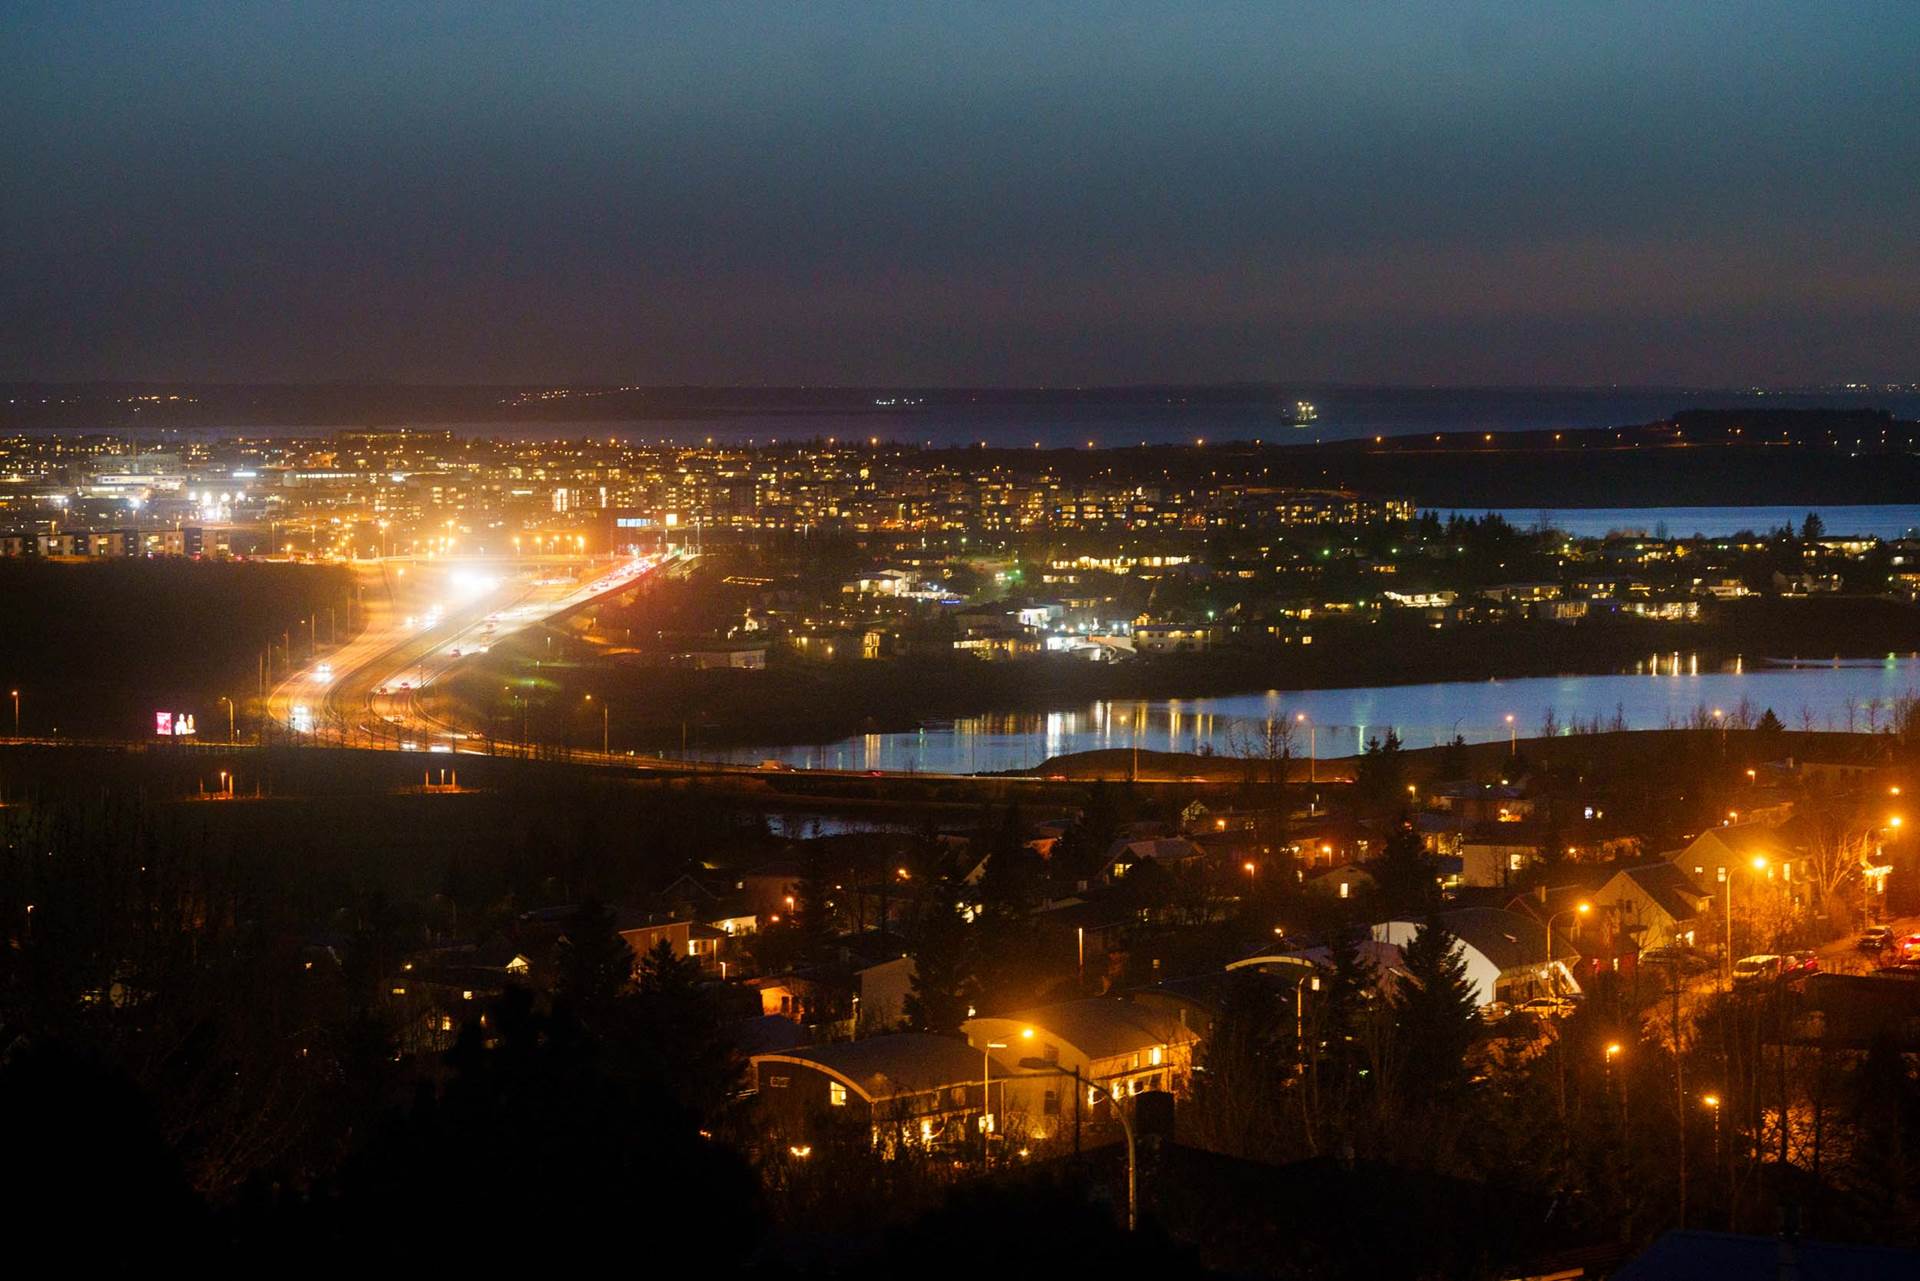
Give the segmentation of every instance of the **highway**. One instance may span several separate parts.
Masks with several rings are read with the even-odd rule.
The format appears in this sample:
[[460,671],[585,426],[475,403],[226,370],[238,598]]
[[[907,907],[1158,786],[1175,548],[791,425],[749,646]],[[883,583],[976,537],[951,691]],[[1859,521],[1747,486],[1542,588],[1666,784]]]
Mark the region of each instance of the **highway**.
[[512,635],[566,614],[598,598],[622,590],[670,561],[661,557],[625,558],[612,562],[570,557],[464,558],[366,560],[355,565],[364,626],[347,644],[318,653],[273,687],[266,700],[266,717],[278,728],[309,744],[433,751],[484,751],[470,742],[485,736],[471,728],[448,724],[424,710],[420,694],[458,666]]

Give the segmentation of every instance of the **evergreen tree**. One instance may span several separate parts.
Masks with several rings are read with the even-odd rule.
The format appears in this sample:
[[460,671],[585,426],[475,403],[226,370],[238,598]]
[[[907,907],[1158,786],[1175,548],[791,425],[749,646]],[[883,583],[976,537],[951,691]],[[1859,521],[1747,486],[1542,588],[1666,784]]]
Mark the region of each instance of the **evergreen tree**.
[[1456,951],[1456,940],[1431,916],[1402,950],[1406,978],[1399,984],[1393,999],[1400,1087],[1410,1098],[1446,1098],[1464,1092],[1471,1077],[1465,1057],[1478,1029],[1478,1006],[1472,981],[1468,978],[1465,961]]
[[694,990],[700,977],[698,963],[691,957],[678,956],[668,939],[662,938],[640,958],[636,976],[636,988],[642,995],[681,1000]]
[[1377,971],[1361,946],[1364,936],[1360,928],[1350,923],[1337,927],[1328,938],[1330,968],[1323,977],[1320,998],[1320,1026],[1325,1045],[1325,1057],[1342,1077],[1354,1067],[1359,1059],[1358,1041],[1378,980]]
[[576,908],[557,947],[556,990],[570,1002],[583,1018],[592,1018],[629,989],[633,977],[634,957],[631,948],[616,930],[613,910],[591,899]]
[[1471,775],[1470,760],[1464,736],[1456,735],[1443,746],[1437,761],[1438,778],[1443,781],[1458,781],[1468,779]]
[[1193,1137],[1204,1148],[1233,1155],[1271,1159],[1277,1144],[1280,1114],[1271,1101],[1280,1096],[1293,1069],[1291,992],[1287,994],[1288,1008],[1282,1009],[1280,996],[1265,976],[1243,971],[1229,975],[1219,1017],[1213,1023],[1196,1065],[1191,1109]]
[[1394,826],[1386,841],[1381,856],[1370,864],[1369,870],[1379,890],[1383,906],[1391,916],[1403,918],[1419,917],[1432,910],[1438,894],[1433,861],[1426,853],[1418,834],[1404,816]]
[[791,917],[795,933],[796,963],[819,961],[836,934],[831,892],[822,871],[819,853],[810,847],[802,862],[801,874],[795,885],[794,902]]
[[973,942],[969,926],[959,915],[957,894],[950,882],[942,881],[932,886],[927,904],[915,926],[908,951],[915,967],[904,1009],[915,1030],[944,1033],[956,1031],[966,1018],[977,987]]
[[1357,766],[1355,783],[1356,793],[1364,804],[1374,807],[1389,806],[1397,802],[1404,787],[1404,762],[1401,742],[1396,731],[1390,728],[1384,740],[1375,738],[1369,739]]

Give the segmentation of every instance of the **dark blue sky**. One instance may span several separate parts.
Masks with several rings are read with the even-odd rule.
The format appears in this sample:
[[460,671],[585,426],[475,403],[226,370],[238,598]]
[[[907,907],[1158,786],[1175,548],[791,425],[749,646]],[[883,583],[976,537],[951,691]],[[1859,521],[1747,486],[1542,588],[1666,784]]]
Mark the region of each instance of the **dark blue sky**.
[[0,19],[0,377],[499,381],[1037,383],[1274,379],[1480,383],[1693,383],[1920,379],[1920,2],[1502,3],[900,3],[214,4],[11,2]]

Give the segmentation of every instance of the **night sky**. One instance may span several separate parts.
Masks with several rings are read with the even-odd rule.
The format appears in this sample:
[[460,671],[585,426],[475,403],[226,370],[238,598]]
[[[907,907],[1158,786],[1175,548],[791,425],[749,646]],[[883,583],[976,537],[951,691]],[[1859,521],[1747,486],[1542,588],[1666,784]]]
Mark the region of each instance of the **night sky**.
[[1451,383],[1728,384],[1920,378],[1920,3],[1748,3],[1082,3],[693,3],[254,5],[10,1],[0,13],[0,378],[1034,384],[1275,379]]

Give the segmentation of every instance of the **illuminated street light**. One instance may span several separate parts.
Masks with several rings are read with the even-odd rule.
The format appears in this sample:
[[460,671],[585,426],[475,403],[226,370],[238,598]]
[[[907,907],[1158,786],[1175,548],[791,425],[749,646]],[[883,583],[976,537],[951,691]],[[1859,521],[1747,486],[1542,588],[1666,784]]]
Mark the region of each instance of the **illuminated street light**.
[[[1728,866],[1725,876],[1725,977],[1728,990],[1732,987],[1733,948],[1731,918],[1731,898],[1734,867]],[[1769,867],[1769,860],[1763,855],[1754,855],[1750,861],[1750,865],[1755,874],[1764,871]]]
[[1592,912],[1592,903],[1585,901],[1581,901],[1572,907],[1549,915],[1546,924],[1546,955],[1542,978],[1543,984],[1547,989],[1546,994],[1550,997],[1554,995],[1552,977],[1553,958],[1552,945],[1552,936],[1553,922],[1563,916],[1584,916]]

